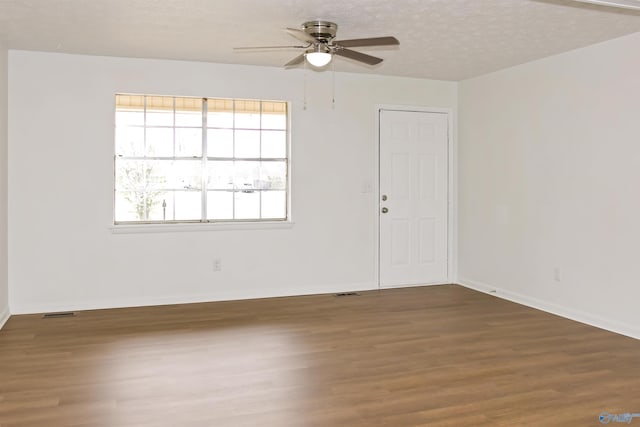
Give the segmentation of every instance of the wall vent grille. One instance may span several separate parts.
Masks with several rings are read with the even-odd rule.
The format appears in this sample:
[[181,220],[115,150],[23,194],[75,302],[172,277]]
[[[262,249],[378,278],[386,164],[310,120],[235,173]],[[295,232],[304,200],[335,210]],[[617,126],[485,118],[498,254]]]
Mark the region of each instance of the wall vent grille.
[[41,317],[46,318],[56,318],[69,317],[73,317],[76,315],[75,312],[56,312],[54,313],[46,313]]

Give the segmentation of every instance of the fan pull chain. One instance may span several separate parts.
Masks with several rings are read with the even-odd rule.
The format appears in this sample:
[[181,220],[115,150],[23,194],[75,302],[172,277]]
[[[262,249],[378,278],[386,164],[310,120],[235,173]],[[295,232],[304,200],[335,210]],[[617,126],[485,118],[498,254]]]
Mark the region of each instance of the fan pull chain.
[[335,109],[335,61],[332,61],[332,109],[336,110]]
[[306,59],[303,64],[304,69],[303,72],[303,110],[307,111],[307,68]]

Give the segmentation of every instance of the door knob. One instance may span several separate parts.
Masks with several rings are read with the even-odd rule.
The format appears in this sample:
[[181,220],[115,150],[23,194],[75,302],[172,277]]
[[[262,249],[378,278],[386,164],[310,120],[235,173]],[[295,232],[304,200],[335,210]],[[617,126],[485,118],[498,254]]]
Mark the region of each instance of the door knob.
[[388,208],[384,207],[383,207],[381,211],[383,214],[389,213],[387,212],[389,211]]

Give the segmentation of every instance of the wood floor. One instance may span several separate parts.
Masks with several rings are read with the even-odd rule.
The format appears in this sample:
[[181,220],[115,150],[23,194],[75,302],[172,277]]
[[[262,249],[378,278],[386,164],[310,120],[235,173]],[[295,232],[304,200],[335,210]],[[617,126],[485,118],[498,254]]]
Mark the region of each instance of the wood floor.
[[[337,297],[331,295],[79,312],[76,317],[44,319],[39,316],[13,316],[0,333],[0,426],[29,426],[211,426],[215,427],[238,426],[599,426],[599,413],[640,413],[640,342],[452,285],[367,292],[359,296]],[[640,427],[640,417],[631,421]]]

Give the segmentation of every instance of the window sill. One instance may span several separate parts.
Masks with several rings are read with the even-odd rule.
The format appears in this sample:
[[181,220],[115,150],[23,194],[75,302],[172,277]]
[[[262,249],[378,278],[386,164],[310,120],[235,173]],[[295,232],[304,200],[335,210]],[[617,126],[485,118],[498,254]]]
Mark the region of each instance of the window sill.
[[160,224],[129,224],[113,225],[109,228],[112,234],[130,234],[153,233],[178,232],[213,231],[240,230],[284,229],[292,229],[294,224],[292,221],[266,221],[264,222],[240,222],[234,223],[230,222],[224,223],[182,223]]

